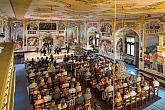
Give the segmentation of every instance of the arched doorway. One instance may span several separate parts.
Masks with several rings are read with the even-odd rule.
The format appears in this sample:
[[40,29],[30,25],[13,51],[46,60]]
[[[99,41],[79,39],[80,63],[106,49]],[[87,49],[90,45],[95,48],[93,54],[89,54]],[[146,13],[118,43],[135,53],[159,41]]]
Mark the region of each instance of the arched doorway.
[[139,34],[138,36],[137,32],[130,28],[121,28],[123,29],[119,29],[116,33],[117,38],[116,47],[116,52],[118,56],[121,59],[130,64],[132,64],[136,66],[137,68],[139,65]]
[[98,29],[94,27],[90,27],[89,29],[88,27],[87,34],[87,43],[88,41],[87,45],[88,43],[88,48],[93,48],[94,45],[95,48],[99,47],[100,35],[100,30],[98,30]]

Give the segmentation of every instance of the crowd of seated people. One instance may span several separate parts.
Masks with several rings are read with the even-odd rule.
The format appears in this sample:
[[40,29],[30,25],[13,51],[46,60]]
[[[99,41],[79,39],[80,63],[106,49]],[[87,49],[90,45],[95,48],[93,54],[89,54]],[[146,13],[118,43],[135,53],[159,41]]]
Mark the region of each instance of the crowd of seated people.
[[113,63],[109,60],[98,57],[94,57],[91,55],[85,55],[81,57],[73,57],[72,60],[65,60],[68,62],[72,63],[73,69],[75,73],[75,77],[77,77],[81,79],[85,84],[90,85],[90,88],[100,94],[101,96],[100,100],[104,100],[110,104],[111,105],[113,105],[113,99],[114,97],[115,106],[117,109],[121,109],[125,108],[129,106],[132,107],[134,104],[136,108],[137,106],[138,105],[143,106],[143,104],[148,102],[152,100],[154,97],[158,95],[159,82],[158,82],[155,77],[153,81],[147,81],[142,74],[133,75],[129,74],[125,75],[124,76],[119,74],[118,67],[119,67],[117,63],[115,64]]
[[[97,95],[101,101],[105,101],[112,106],[113,104],[113,98],[114,100],[114,105],[116,109],[119,109],[136,107],[138,105],[142,106],[151,100],[155,98],[156,95],[158,95],[159,83],[155,77],[152,82],[145,79],[141,74],[133,75],[129,74],[125,75],[120,75],[118,67],[119,67],[117,63],[115,64],[109,60],[98,57],[95,57],[91,55],[76,56],[72,55],[65,56],[64,59],[65,64],[69,65],[68,67],[73,74],[69,74],[64,66],[60,66],[52,56],[49,59],[48,57],[44,58],[40,58],[29,60],[28,59],[26,63],[27,77],[30,83],[28,87],[30,101],[34,105],[34,109],[37,110],[45,109],[50,110],[54,108],[57,108],[61,110],[80,110],[84,108],[91,108],[91,102],[92,94],[90,90],[94,90]],[[81,82],[83,82],[90,88],[86,88],[86,90],[84,93],[82,90]],[[77,79],[81,79],[80,83]],[[94,104],[94,107],[98,105]]]
[[29,98],[31,103],[34,107],[34,110],[81,110],[85,108],[88,108],[88,110],[91,110],[91,103],[90,99],[92,98],[92,95],[90,91],[90,88],[86,88],[85,92],[82,91],[81,84],[77,81],[75,77],[68,73],[64,66],[61,66],[61,64],[56,63],[55,58],[54,60],[52,56],[50,58],[46,57],[44,60],[44,58],[40,58],[28,60],[27,59],[25,65],[26,63],[27,78],[29,82],[29,86],[27,88],[29,94]]

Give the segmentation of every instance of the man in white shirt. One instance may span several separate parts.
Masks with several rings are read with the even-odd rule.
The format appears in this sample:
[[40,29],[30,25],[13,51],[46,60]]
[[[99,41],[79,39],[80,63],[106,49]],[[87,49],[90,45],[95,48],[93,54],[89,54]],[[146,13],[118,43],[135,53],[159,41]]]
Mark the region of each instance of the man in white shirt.
[[132,97],[136,95],[136,92],[132,89],[130,93],[131,98]]
[[32,83],[28,86],[31,90],[32,89],[38,86],[36,82],[35,84],[35,80],[32,80]]
[[153,82],[154,87],[159,87],[159,83],[155,78]]
[[115,91],[114,90],[114,88],[111,84],[110,82],[108,87],[106,87],[105,92],[105,96],[107,97],[109,92]]
[[143,90],[144,88],[144,91],[149,90],[149,87],[147,82],[145,82],[144,86]]

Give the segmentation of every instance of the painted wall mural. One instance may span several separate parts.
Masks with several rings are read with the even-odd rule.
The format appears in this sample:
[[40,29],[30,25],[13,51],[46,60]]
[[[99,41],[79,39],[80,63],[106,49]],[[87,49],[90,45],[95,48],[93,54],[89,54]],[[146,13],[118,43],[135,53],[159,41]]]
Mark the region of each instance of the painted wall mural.
[[87,38],[86,34],[85,23],[81,22],[80,27],[80,42],[82,46],[82,47],[86,48],[87,46]]
[[39,38],[37,37],[31,36],[33,37],[29,37],[28,36],[27,41],[28,46],[38,46],[39,44]]
[[58,30],[65,30],[65,24],[61,22],[59,22],[58,26]]
[[100,34],[99,28],[98,30],[96,27],[90,27],[89,29],[88,27],[87,35],[89,47],[93,47],[91,46],[95,45],[96,39],[96,34]]
[[68,44],[71,46],[74,45],[75,42],[77,42],[78,28],[76,24],[74,23],[70,23],[68,26],[68,32],[67,30],[68,35],[67,33],[68,37],[67,35]]
[[15,46],[15,50],[18,50],[22,48],[23,44],[23,23],[21,22],[12,22],[11,25],[11,33],[12,39],[15,43],[16,45]]
[[101,35],[100,48],[100,53],[106,55],[111,55],[109,54],[113,53],[113,42],[112,31],[112,27],[111,23],[107,22],[102,22],[100,26]]

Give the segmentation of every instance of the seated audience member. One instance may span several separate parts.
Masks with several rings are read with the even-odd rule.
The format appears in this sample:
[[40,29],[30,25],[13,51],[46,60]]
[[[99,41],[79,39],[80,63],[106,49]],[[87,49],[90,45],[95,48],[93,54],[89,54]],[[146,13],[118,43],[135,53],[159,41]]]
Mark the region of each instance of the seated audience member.
[[105,91],[105,95],[108,96],[109,92],[115,91],[114,90],[114,88],[111,84],[110,82],[108,85],[108,87],[106,87]]
[[44,105],[44,99],[41,98],[41,95],[38,95],[38,99],[36,100],[34,104],[35,108],[35,110],[42,110],[42,108]]
[[76,79],[73,77],[71,80],[70,85],[74,85],[75,87],[76,83]]
[[122,101],[123,103],[122,97],[120,93],[121,92],[117,92],[115,100],[115,106],[117,107],[121,107],[122,105]]
[[130,94],[128,90],[127,89],[125,96],[124,94],[124,99],[126,99],[130,97]]
[[153,80],[153,86],[155,87],[159,87],[159,83],[156,79],[155,77]]
[[46,102],[50,102],[52,100],[52,96],[48,94],[50,93],[48,92],[46,92],[46,94],[43,98],[45,103]]
[[67,108],[68,107],[74,107],[75,105],[75,98],[74,98],[70,96],[68,96]]
[[65,78],[62,74],[59,78],[59,83],[62,84],[64,83],[65,79]]
[[94,103],[94,110],[102,110],[100,106],[95,102]]
[[71,88],[69,90],[70,95],[73,97],[74,97],[76,93],[76,89],[75,89],[74,85],[71,85]]
[[91,98],[92,98],[92,95],[90,91],[90,88],[86,88],[86,91],[84,95],[85,103],[89,103]]
[[83,103],[84,101],[84,97],[83,97],[81,92],[79,93],[78,94],[78,95],[76,99],[76,105],[79,105]]
[[[156,80],[156,78],[153,79],[153,86],[155,88],[155,93],[158,92],[158,88],[159,88],[159,82]],[[156,87],[156,88],[155,87]]]
[[57,87],[56,86],[55,92],[56,93],[52,94],[52,100],[55,100],[55,102],[59,102],[61,98],[61,92],[59,88]]
[[90,78],[91,74],[89,70],[89,68],[88,68],[86,73],[85,74],[85,78]]
[[63,110],[67,108],[67,106],[66,102],[64,98],[62,98],[59,105],[58,106],[59,110]]
[[61,65],[60,71],[63,72],[65,71],[65,68],[62,66]]
[[125,80],[122,86],[123,87],[127,87],[128,85],[126,81]]
[[81,87],[79,82],[78,81],[76,85],[75,89],[76,87],[76,91],[77,93],[81,92]]
[[33,89],[39,86],[37,84],[35,81],[35,79],[31,79],[33,80],[30,82],[32,82],[28,87],[29,89]]
[[144,83],[144,88],[143,89],[144,91],[149,90],[149,87],[147,82]]
[[44,78],[41,78],[39,85],[39,87],[43,87],[45,84]]
[[141,77],[139,73],[137,79],[138,84],[140,84],[141,80]]
[[136,93],[134,89],[132,87],[131,89],[130,96],[132,97],[136,95]]
[[28,73],[29,78],[35,77],[34,69],[33,71],[31,68],[29,75]]
[[35,62],[38,63],[40,60],[38,56]]
[[140,95],[142,91],[140,84],[138,84],[137,87],[137,94],[135,95],[139,96],[140,96]]
[[56,110],[57,109],[55,101],[52,101],[51,105],[49,109],[50,110]]
[[42,74],[41,70],[39,70],[36,74],[37,76],[41,76]]

